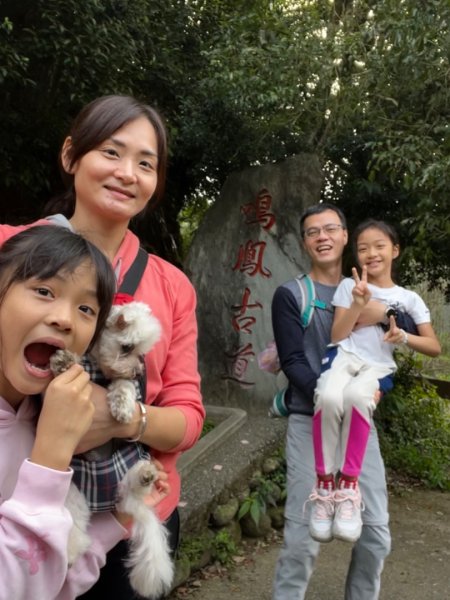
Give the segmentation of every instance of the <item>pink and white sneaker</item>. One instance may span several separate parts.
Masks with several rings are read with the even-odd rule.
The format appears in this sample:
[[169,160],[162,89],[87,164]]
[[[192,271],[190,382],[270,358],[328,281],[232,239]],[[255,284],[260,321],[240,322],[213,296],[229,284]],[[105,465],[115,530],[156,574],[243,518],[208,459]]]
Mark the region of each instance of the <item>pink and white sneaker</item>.
[[333,538],[332,530],[333,518],[335,512],[334,497],[334,491],[326,489],[322,487],[314,487],[309,497],[307,502],[311,503],[311,511],[309,525],[309,532],[312,538],[317,541],[323,543],[330,542]]
[[340,487],[334,493],[335,513],[332,528],[332,535],[337,539],[349,542],[355,542],[359,539],[362,529],[362,522],[361,513],[364,508],[358,484],[357,483],[351,488]]

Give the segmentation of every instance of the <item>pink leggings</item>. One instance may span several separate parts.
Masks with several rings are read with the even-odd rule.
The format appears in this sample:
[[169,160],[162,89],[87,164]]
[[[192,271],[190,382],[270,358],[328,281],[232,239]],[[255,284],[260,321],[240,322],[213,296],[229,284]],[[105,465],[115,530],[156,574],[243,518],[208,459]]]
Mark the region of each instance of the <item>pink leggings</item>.
[[379,389],[379,380],[392,372],[392,368],[369,365],[355,355],[338,348],[337,354],[330,369],[324,372],[319,378],[314,396],[315,410],[313,421],[313,439],[316,474],[321,475],[331,474],[339,471],[348,476],[356,477],[360,474],[368,440],[372,415],[376,407],[375,394]]

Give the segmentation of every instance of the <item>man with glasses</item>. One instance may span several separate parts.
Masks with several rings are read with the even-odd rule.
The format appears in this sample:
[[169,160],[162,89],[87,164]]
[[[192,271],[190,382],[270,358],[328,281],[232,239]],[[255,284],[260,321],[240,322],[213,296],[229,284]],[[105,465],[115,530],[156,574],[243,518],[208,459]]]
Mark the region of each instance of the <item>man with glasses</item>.
[[[336,288],[342,277],[342,254],[348,239],[345,217],[337,207],[329,204],[318,204],[307,209],[301,217],[300,223],[303,247],[311,259],[310,276],[314,283],[316,295],[319,301],[311,322],[305,330],[300,323],[299,305],[295,295],[296,285],[294,280],[276,288],[272,304],[272,321],[275,339],[282,369],[289,381],[285,399],[289,414],[286,448],[287,474],[287,497],[285,511],[284,541],[277,564],[273,589],[273,600],[300,600],[304,598],[320,545],[309,536],[308,498],[316,482],[314,464],[312,432],[313,396],[326,347],[329,342],[333,317],[332,299]],[[365,501],[363,516],[363,532],[353,548],[345,586],[345,600],[376,600],[379,596],[381,575],[385,557],[389,554],[391,541],[388,523],[387,491],[384,466],[374,425],[372,426],[360,482]],[[386,306],[371,301],[364,316],[365,324],[375,324],[385,319]]]

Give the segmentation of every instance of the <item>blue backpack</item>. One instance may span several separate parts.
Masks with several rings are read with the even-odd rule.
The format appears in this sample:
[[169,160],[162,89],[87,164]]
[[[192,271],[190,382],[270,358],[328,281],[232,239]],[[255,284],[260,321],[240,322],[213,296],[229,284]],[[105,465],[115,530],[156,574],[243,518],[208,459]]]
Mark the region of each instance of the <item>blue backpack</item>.
[[[276,374],[279,380],[278,384],[279,390],[273,398],[269,411],[269,416],[274,417],[283,417],[288,416],[288,411],[285,401],[285,394],[288,388],[286,376],[282,373],[275,344],[272,340],[262,352],[258,354],[258,364],[261,369]],[[305,330],[309,325],[313,316],[315,308],[325,309],[327,304],[316,298],[314,283],[308,274],[301,273],[293,280],[297,283],[298,289],[298,293],[293,292],[299,307],[301,325]]]

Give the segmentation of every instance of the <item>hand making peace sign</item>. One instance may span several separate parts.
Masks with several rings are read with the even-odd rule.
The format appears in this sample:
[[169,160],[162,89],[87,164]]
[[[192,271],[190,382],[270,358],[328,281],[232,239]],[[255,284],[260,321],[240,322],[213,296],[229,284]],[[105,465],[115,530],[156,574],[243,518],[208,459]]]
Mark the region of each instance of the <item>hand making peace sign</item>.
[[367,278],[367,267],[363,265],[362,269],[361,278],[359,276],[356,268],[354,266],[352,269],[352,275],[355,282],[355,285],[352,290],[353,299],[354,303],[363,308],[369,301],[371,297],[371,293],[368,287]]

